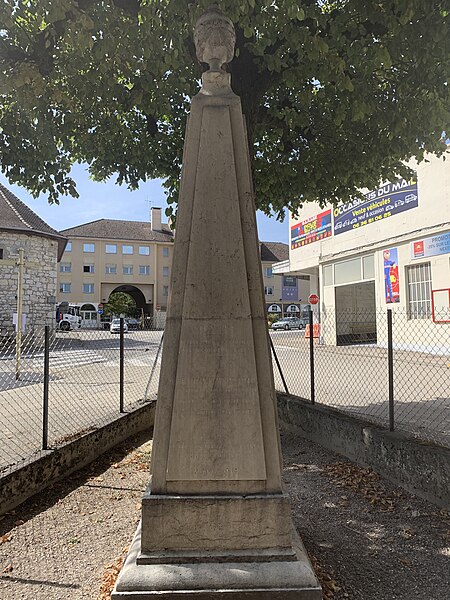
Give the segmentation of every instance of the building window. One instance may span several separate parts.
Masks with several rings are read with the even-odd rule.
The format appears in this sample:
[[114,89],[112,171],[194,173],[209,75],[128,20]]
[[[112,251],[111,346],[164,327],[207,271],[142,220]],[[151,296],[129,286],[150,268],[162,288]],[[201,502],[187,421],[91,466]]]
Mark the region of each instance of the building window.
[[83,272],[86,273],[94,273],[94,264],[87,264],[83,265]]
[[167,247],[163,247],[163,257],[169,257],[169,248]]
[[105,252],[108,254],[116,254],[117,252],[117,245],[115,244],[106,244],[105,247]]
[[94,284],[92,283],[84,283],[83,286],[83,293],[86,294],[93,294],[94,292]]
[[169,286],[165,285],[164,287],[163,285],[163,296],[167,297],[168,295]]
[[72,248],[72,242],[70,241],[68,241],[65,248],[65,252],[71,252]]
[[340,262],[339,262],[334,265],[334,276],[335,284],[340,284],[354,282],[361,280],[361,259],[359,258],[349,260]]
[[95,251],[95,244],[93,243],[84,243],[83,246],[83,252],[88,253],[94,253]]
[[117,272],[117,268],[115,264],[105,265],[105,273],[108,274],[116,274]]
[[71,283],[60,283],[59,289],[61,293],[70,293],[71,291]]
[[0,259],[1,261],[4,257],[4,252],[3,248],[0,248]]
[[374,254],[338,262],[333,265],[325,265],[322,272],[324,286],[338,285],[366,280],[373,280],[375,276],[374,259]]
[[163,269],[163,277],[169,277],[169,268],[168,266],[164,266]]
[[333,265],[327,265],[323,267],[323,274],[324,286],[333,285],[334,281],[333,276]]
[[123,274],[126,275],[132,275],[133,273],[133,266],[131,265],[124,265],[123,268]]
[[273,287],[269,286],[265,286],[264,291],[265,291],[265,295],[273,295]]
[[65,263],[60,263],[60,272],[65,273],[70,273],[71,271],[71,263],[69,262]]
[[274,276],[273,275],[272,267],[266,267],[265,270],[265,276],[269,278]]
[[139,274],[142,275],[149,275],[150,273],[150,267],[147,265],[140,265],[139,268]]
[[363,263],[363,278],[364,280],[369,279],[374,279],[375,277],[374,262],[374,254],[366,256],[365,255],[362,259]]
[[406,267],[408,298],[408,319],[426,319],[431,318],[431,263],[423,263],[416,265]]
[[150,247],[148,246],[139,246],[139,254],[142,255],[148,256],[150,253]]
[[133,246],[131,245],[122,245],[122,254],[128,255],[132,255],[133,253]]

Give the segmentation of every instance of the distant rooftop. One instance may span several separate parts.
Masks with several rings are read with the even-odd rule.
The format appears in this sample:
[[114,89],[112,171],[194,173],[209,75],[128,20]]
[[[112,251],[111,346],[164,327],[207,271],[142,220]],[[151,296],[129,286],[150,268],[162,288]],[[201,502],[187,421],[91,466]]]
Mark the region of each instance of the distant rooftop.
[[165,224],[161,224],[161,230],[153,230],[150,222],[133,221],[106,219],[100,219],[91,222],[63,230],[60,233],[68,237],[100,238],[105,239],[128,240],[144,241],[167,242],[173,241],[174,237],[169,225]]
[[57,240],[58,244],[58,261],[64,250],[67,240],[65,237],[51,227],[10,191],[0,183],[0,231],[18,231],[28,233],[32,233],[39,236],[51,238]]
[[274,263],[284,261],[289,258],[289,245],[281,242],[260,242],[260,247],[261,261]]

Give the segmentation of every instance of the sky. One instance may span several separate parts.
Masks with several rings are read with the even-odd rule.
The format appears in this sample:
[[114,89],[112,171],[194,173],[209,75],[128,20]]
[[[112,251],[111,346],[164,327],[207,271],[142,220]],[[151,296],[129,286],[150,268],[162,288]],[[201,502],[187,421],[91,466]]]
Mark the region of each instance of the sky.
[[[58,231],[102,218],[141,221],[149,220],[150,207],[167,208],[164,190],[161,184],[161,180],[153,180],[141,184],[139,189],[135,191],[130,191],[124,186],[120,186],[115,183],[113,178],[104,183],[95,182],[91,180],[84,165],[75,164],[71,174],[76,183],[80,197],[76,199],[69,196],[61,196],[59,205],[49,205],[45,196],[41,195],[36,200],[23,188],[9,183],[4,175],[0,173],[0,182],[28,206],[49,225]],[[281,223],[273,217],[271,218],[258,211],[257,216],[259,239],[263,241],[277,241],[288,243],[288,217]],[[167,222],[163,209],[163,222]]]

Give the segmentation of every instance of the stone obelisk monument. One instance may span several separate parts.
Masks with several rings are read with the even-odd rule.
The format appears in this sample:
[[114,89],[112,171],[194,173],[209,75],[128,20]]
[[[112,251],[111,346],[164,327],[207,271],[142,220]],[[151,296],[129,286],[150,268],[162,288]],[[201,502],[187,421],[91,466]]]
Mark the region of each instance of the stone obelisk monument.
[[186,133],[171,286],[156,415],[150,485],[143,498],[141,523],[111,598],[137,600],[156,598],[192,599],[321,599],[320,588],[292,524],[289,502],[282,489],[280,448],[275,395],[267,330],[253,194],[245,127],[239,98],[232,91],[224,65],[233,59],[235,38],[233,23],[213,6],[198,20],[194,34],[198,59],[211,67],[203,74],[201,91],[193,99]]

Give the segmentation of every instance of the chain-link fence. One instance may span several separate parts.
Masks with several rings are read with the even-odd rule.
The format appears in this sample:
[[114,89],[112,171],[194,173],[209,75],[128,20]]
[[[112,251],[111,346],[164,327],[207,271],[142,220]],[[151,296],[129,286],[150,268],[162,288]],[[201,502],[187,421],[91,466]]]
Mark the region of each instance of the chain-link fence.
[[450,323],[445,321],[449,315],[435,316],[436,323],[429,318],[419,319],[396,307],[393,311],[328,311],[318,319],[313,318],[313,325],[301,330],[271,331],[270,335],[279,366],[274,364],[276,389],[359,416],[375,423],[394,429],[406,431],[418,437],[445,445],[450,445]]
[[[326,312],[310,329],[270,331],[274,354],[275,383],[277,390],[354,414],[391,429],[405,430],[423,439],[450,446],[450,323],[435,323],[428,318],[414,319],[396,307],[388,318],[389,311],[372,312],[352,311]],[[44,329],[22,336],[20,351],[15,337],[0,339],[0,397],[2,412],[0,428],[0,474],[8,472],[35,457],[84,433],[93,430],[148,401],[156,400],[163,331],[130,328],[123,335],[105,330],[48,331],[47,350]]]
[[102,330],[55,331],[43,328],[22,336],[20,348],[15,337],[0,339],[0,399],[2,411],[0,430],[0,475],[14,469],[40,454],[110,422],[124,412],[130,412],[142,404],[156,399],[163,332],[129,327],[123,334]]

